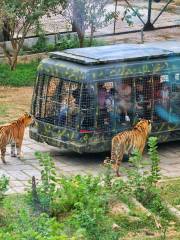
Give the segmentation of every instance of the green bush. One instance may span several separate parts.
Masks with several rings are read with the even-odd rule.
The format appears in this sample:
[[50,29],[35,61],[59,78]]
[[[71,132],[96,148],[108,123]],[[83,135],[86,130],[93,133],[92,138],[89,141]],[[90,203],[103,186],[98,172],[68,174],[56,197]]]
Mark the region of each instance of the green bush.
[[[5,240],[102,240],[118,240],[130,233],[143,233],[148,232],[153,233],[159,231],[161,235],[161,239],[165,239],[170,220],[176,221],[169,213],[162,199],[157,183],[160,177],[159,172],[159,159],[157,151],[157,138],[149,138],[149,154],[151,162],[151,170],[147,173],[142,170],[142,163],[140,154],[136,151],[130,161],[134,164],[134,168],[126,170],[128,178],[126,181],[114,177],[110,168],[110,164],[107,164],[107,172],[101,176],[95,177],[90,175],[83,176],[57,177],[53,160],[48,154],[37,153],[36,156],[40,163],[42,169],[41,174],[41,180],[37,185],[34,181],[30,190],[26,196],[8,197],[3,201],[3,205],[2,212],[7,213],[2,215],[0,233],[0,239]],[[157,217],[162,226],[160,230],[157,229],[154,218],[136,209],[131,198],[135,197]],[[112,213],[113,202],[118,203],[124,202],[129,208],[129,212],[124,215],[121,212],[118,216]],[[178,224],[173,227],[178,230]],[[116,228],[112,228],[115,223]]]
[[31,51],[34,53],[45,52],[46,52],[47,48],[47,43],[46,38],[44,34],[40,34],[40,36],[39,36],[37,41],[35,45],[33,47]]
[[19,87],[24,86],[33,86],[36,78],[36,72],[38,64],[37,60],[36,63],[34,60],[34,62],[23,64],[24,63],[19,63],[14,71],[11,71],[8,65],[6,64],[0,64],[0,85],[7,86]]
[[160,179],[160,175],[159,162],[160,161],[159,156],[157,150],[157,138],[155,137],[150,137],[148,141],[148,147],[149,145],[148,151],[149,157],[151,161],[151,171],[149,172],[143,170],[142,156],[138,153],[140,152],[135,151],[133,156],[130,158],[130,162],[132,162],[135,168],[132,170],[127,170],[128,179],[127,184],[127,192],[129,195],[134,197],[139,201],[147,208],[151,211],[167,220],[172,219],[171,215],[169,213],[165,203],[164,203],[162,198],[161,196],[160,189],[156,186],[159,179]]
[[[25,54],[25,51],[30,51],[33,53],[47,52],[56,51],[61,51],[67,49],[75,48],[79,48],[80,46],[78,37],[75,35],[69,34],[65,34],[67,35],[61,36],[59,38],[56,42],[56,44],[48,44],[44,35],[40,36],[38,39],[37,43],[30,49],[31,48],[25,48],[25,46],[21,52],[21,55]],[[95,39],[93,39],[92,44],[92,46],[101,46],[106,44],[106,42],[101,40]],[[90,45],[90,40],[89,38],[85,38],[84,41],[84,46],[82,47],[89,47]]]
[[41,182],[37,187],[35,180],[32,179],[32,187],[29,192],[29,199],[32,203],[35,210],[43,212],[50,213],[50,209],[55,192],[56,189],[55,189],[57,182],[55,167],[54,163],[52,159],[48,154],[44,153],[44,154],[38,152],[37,151],[36,156],[39,161],[41,168],[42,166],[41,175]]
[[15,196],[9,197],[4,201],[4,209],[3,209],[6,213],[3,226],[1,226],[0,231],[0,239],[3,240],[60,240],[67,240],[68,238],[66,234],[63,231],[64,226],[60,223],[54,218],[50,218],[47,214],[43,213],[41,214],[33,213],[26,203],[23,196]]
[[0,203],[4,197],[4,193],[7,191],[9,183],[9,179],[5,176],[4,175],[0,177]]

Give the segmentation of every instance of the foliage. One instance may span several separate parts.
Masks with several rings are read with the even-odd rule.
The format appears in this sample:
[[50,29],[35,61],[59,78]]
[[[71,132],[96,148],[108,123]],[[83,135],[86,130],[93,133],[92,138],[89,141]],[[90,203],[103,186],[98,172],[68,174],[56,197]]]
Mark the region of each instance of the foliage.
[[33,86],[35,79],[38,63],[39,62],[32,62],[30,63],[25,63],[27,64],[21,63],[19,63],[17,69],[15,69],[12,73],[9,68],[7,64],[0,64],[0,85],[7,86],[21,87],[22,86]]
[[[126,181],[114,177],[110,168],[110,163],[106,164],[106,172],[100,176],[94,177],[90,175],[82,176],[78,175],[69,177],[62,176],[58,178],[55,172],[55,167],[52,158],[47,154],[36,153],[36,156],[39,160],[42,168],[41,175],[41,182],[35,186],[33,194],[33,189],[24,197],[5,198],[3,202],[3,210],[6,214],[1,221],[0,239],[5,240],[41,240],[95,240],[118,240],[131,234],[147,232],[153,234],[158,231],[153,218],[148,217],[141,212],[136,210],[131,200],[132,196],[138,198],[141,203],[156,215],[160,217],[162,228],[161,235],[161,239],[166,239],[169,224],[169,220],[174,220],[170,215],[161,197],[157,182],[159,178],[159,159],[157,151],[157,138],[149,138],[149,155],[152,162],[151,171],[148,173],[142,171],[142,163],[140,154],[136,151],[131,160],[135,168],[127,171],[128,177]],[[130,212],[125,214],[123,212],[116,215],[111,212],[113,202],[124,202],[129,208]],[[35,191],[39,205],[39,209],[35,208],[33,198]],[[178,230],[178,225],[173,227]]]
[[35,45],[33,46],[32,51],[33,53],[44,52],[46,51],[47,47],[46,39],[44,34],[41,34],[38,38],[38,39]]
[[5,42],[0,44],[0,46],[4,51],[4,53],[8,60],[11,70],[15,69],[17,62],[17,57],[23,45],[25,37],[26,37],[30,29],[35,26],[41,17],[53,11],[56,7],[60,5],[63,7],[65,4],[65,0],[45,0],[47,1],[35,0],[28,1],[24,0],[1,0],[0,11],[0,27],[8,36],[10,40],[12,48],[12,51],[9,50],[6,45]]
[[[104,239],[100,237],[101,235],[105,237],[105,234],[108,238],[108,233],[111,230],[108,224],[109,220],[106,214],[108,209],[108,192],[105,192],[103,188],[99,183],[100,181],[99,177],[85,176],[77,176],[70,178],[62,178],[60,181],[60,185],[61,187],[58,192],[55,198],[52,206],[53,212],[56,216],[63,213],[72,213],[69,223],[75,229],[78,231],[78,229],[82,229],[87,239]],[[117,234],[110,233],[112,236]]]
[[91,29],[90,44],[91,45],[94,33],[96,30],[105,26],[112,20],[113,16],[112,12],[107,12],[106,7],[109,2],[108,0],[98,0],[100,1],[92,0],[70,0],[67,5],[66,9],[60,13],[73,25],[73,30],[77,32],[81,48],[83,45],[86,30],[89,28]]
[[4,193],[7,191],[9,183],[9,179],[5,176],[4,175],[0,177],[0,203],[4,197]]
[[126,8],[123,14],[122,21],[123,21],[125,20],[129,26],[132,26],[133,24],[133,17],[138,16],[142,17],[143,15],[139,13],[139,9],[137,8],[133,8],[134,10],[133,12],[132,9],[130,7],[126,7]]
[[180,179],[175,180],[171,181],[171,179],[167,179],[166,181],[161,183],[160,186],[160,191],[162,198],[166,200],[168,202],[173,206],[178,208],[180,211],[180,194],[176,194],[179,193],[180,193]]
[[159,164],[160,160],[157,150],[157,138],[155,137],[150,137],[148,143],[149,147],[148,151],[149,149],[148,153],[150,157],[151,163],[152,161],[151,168],[151,174],[148,179],[149,181],[152,185],[157,183],[157,182],[160,178],[160,171]]
[[161,197],[159,188],[156,187],[157,182],[160,178],[159,167],[159,158],[157,150],[157,138],[155,137],[150,137],[148,143],[149,148],[148,152],[150,157],[151,163],[151,169],[150,173],[146,171],[143,170],[142,156],[140,155],[138,151],[135,151],[133,156],[131,157],[130,162],[133,163],[133,164],[135,168],[132,170],[127,170],[128,177],[127,186],[127,192],[132,196],[133,196],[139,200],[144,206],[148,208],[153,212],[158,213],[158,215],[162,216],[167,219],[170,218],[170,214],[169,214],[166,206]]
[[[34,53],[42,52],[61,51],[67,49],[75,48],[79,48],[79,39],[74,35],[70,34],[66,34],[66,35],[59,37],[55,44],[48,44],[44,36],[38,39],[37,43],[30,49],[31,48],[27,48],[23,47],[24,51],[30,51]],[[93,46],[100,46],[105,45],[105,42],[101,40],[99,40],[93,39],[92,43],[90,44]],[[85,38],[83,43],[83,47],[89,47],[90,43],[90,39],[89,38]]]
[[[54,163],[51,157],[47,154],[46,153],[44,154],[38,152],[37,151],[36,156],[39,161],[41,168],[42,166],[41,175],[41,184],[38,185],[37,188],[38,189],[31,189],[37,191],[37,193],[35,192],[34,194],[38,194],[36,195],[38,196],[33,196],[33,191],[31,193],[31,199],[36,198],[35,201],[36,206],[33,207],[37,208],[38,206],[38,210],[49,213],[50,211],[51,202],[52,202],[55,191],[57,180],[56,176],[55,167]],[[36,186],[34,186],[35,188],[36,188]]]
[[66,235],[63,231],[63,224],[59,223],[53,218],[49,218],[47,214],[43,213],[38,215],[33,213],[26,203],[24,196],[13,196],[13,197],[5,199],[3,209],[6,213],[6,216],[4,220],[4,223],[0,230],[0,239],[5,240],[66,240],[68,239]]

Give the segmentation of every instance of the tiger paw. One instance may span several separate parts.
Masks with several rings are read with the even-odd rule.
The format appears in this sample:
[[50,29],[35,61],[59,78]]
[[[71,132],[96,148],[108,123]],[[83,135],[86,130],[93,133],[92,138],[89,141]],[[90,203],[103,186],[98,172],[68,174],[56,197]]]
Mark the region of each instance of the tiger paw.
[[104,163],[105,165],[110,163],[110,158],[108,157],[106,157],[104,161]]
[[7,163],[4,158],[2,158],[2,162],[5,164],[7,164]]

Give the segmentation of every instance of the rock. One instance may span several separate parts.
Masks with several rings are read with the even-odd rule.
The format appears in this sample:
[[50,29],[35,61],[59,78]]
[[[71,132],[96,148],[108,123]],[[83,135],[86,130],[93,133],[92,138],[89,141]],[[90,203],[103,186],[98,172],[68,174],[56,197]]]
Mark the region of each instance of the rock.
[[120,202],[113,204],[110,208],[110,213],[113,215],[128,215],[130,212],[130,210],[127,205],[121,202]]
[[120,226],[115,223],[113,223],[112,228],[112,230],[116,230],[115,231],[120,229]]

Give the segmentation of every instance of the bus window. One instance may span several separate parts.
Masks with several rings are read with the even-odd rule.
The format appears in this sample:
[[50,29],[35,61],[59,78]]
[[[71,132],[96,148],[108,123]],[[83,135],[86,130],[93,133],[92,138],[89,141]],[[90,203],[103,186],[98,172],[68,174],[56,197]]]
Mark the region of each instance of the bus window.
[[139,77],[135,79],[135,111],[136,115],[140,118],[151,119],[152,105],[152,99],[153,101],[152,92],[152,78],[151,76],[147,76],[145,77]]
[[117,129],[121,129],[123,125],[124,126],[128,126],[133,120],[132,112],[133,106],[133,79],[131,78],[127,79],[124,79],[116,83],[115,88],[115,105],[116,121],[116,125]]
[[177,123],[180,124],[180,95],[180,74],[175,74],[175,82],[172,83],[172,91],[170,103],[171,107],[171,113],[170,115],[171,119],[170,119],[173,123]]
[[73,128],[77,127],[78,121],[78,112],[79,108],[80,90],[80,84],[78,83],[67,81],[64,80],[62,84],[61,90],[59,94],[59,100],[57,103],[59,107],[58,112],[58,125],[62,126],[66,126],[72,128]]
[[79,113],[80,120],[79,125],[80,123],[80,128],[81,132],[84,131],[93,131],[95,126],[96,107],[95,100],[94,89],[94,85],[92,84],[83,84],[81,90],[80,106],[80,115]]
[[154,112],[154,116],[153,120],[156,122],[168,122],[169,120],[170,102],[171,89],[171,85],[169,81],[169,76],[167,75],[158,75],[153,78],[154,82],[154,107],[155,111]]
[[97,125],[98,129],[100,129],[109,130],[113,128],[114,122],[114,116],[113,118],[114,112],[114,83],[112,82],[105,82],[97,85],[98,99],[98,114]]

